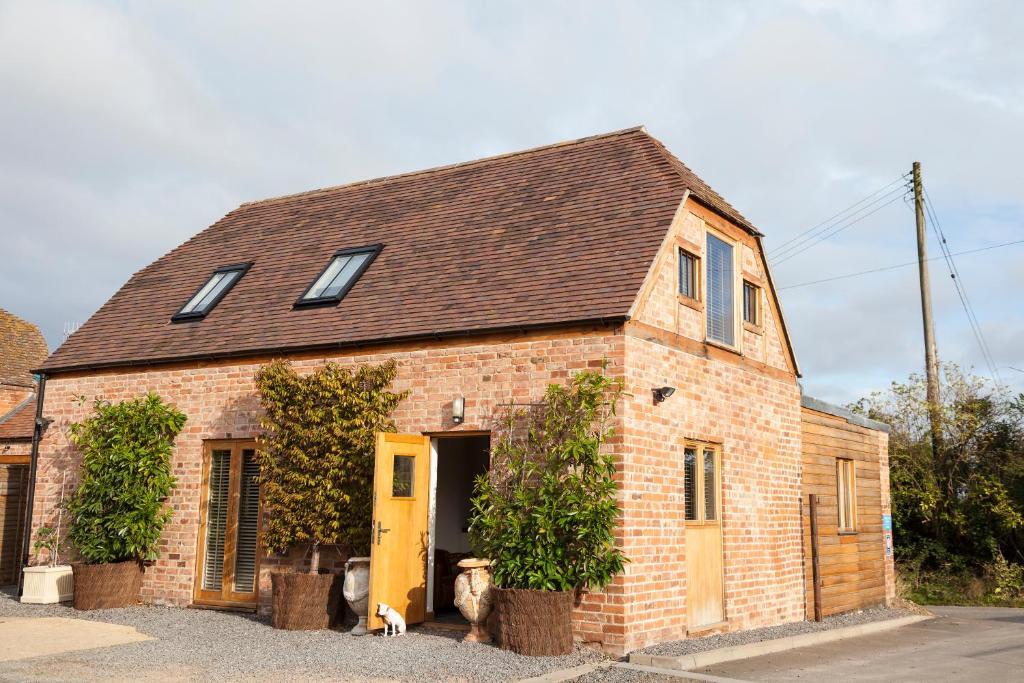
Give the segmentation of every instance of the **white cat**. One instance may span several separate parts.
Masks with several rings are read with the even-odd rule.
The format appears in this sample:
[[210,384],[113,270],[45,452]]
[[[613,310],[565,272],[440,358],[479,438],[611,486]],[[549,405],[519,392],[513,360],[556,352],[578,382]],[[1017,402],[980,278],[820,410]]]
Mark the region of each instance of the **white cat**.
[[384,637],[388,637],[390,627],[390,636],[401,635],[406,633],[406,623],[403,617],[394,609],[384,603],[378,603],[376,614],[385,621]]

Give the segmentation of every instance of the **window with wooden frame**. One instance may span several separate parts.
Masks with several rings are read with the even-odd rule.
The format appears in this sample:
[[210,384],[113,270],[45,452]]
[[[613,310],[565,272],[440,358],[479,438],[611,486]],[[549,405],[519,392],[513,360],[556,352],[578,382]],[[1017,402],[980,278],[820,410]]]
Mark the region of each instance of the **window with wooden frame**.
[[837,497],[838,529],[839,533],[856,533],[857,522],[855,464],[853,460],[845,459],[837,459]]
[[698,301],[700,297],[699,292],[699,257],[682,248],[678,248],[678,294],[683,297],[694,301]]
[[744,322],[756,326],[761,326],[761,288],[751,282],[743,280],[743,318]]
[[706,235],[705,277],[706,287],[706,331],[707,339],[731,347],[737,346],[737,305],[736,288],[737,284],[736,249],[734,244],[713,234],[709,231]]
[[718,522],[720,515],[720,447],[709,444],[694,442],[687,442],[684,448],[684,515],[686,521],[695,523]]

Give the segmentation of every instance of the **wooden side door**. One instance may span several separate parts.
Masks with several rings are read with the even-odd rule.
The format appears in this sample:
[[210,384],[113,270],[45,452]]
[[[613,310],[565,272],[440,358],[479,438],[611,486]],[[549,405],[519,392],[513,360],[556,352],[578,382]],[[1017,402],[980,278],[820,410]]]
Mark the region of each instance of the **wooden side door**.
[[430,438],[419,435],[379,433],[377,438],[374,480],[368,622],[368,629],[384,628],[384,622],[376,614],[378,603],[385,603],[403,615],[408,625],[425,621],[426,603],[428,536],[428,517]]
[[219,606],[255,607],[259,594],[260,500],[255,442],[250,440],[225,440],[205,442],[196,574],[194,588],[195,603]]
[[29,465],[27,456],[0,456],[0,586],[17,583],[22,564],[22,546],[27,513]]
[[684,450],[685,491],[687,596],[688,630],[692,632],[725,620],[724,601],[723,554],[720,493],[721,489],[721,452],[719,447],[707,444],[687,443]]

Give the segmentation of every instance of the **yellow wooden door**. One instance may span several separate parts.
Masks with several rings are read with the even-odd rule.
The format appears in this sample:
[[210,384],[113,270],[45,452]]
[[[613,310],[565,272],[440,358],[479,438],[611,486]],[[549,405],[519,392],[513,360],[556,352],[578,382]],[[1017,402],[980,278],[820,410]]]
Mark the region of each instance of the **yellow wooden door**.
[[718,447],[704,444],[686,444],[684,457],[685,489],[687,597],[688,630],[694,631],[722,621],[725,617],[724,604],[723,558],[720,491],[720,451]]
[[194,601],[198,604],[232,607],[255,607],[259,597],[260,515],[260,500],[255,442],[248,440],[219,440],[205,442],[196,574],[194,586]]
[[378,603],[385,603],[403,615],[407,625],[425,621],[428,538],[428,517],[430,438],[425,436],[385,433],[379,433],[377,437],[374,484],[369,592],[368,629],[384,628],[384,622],[376,614]]

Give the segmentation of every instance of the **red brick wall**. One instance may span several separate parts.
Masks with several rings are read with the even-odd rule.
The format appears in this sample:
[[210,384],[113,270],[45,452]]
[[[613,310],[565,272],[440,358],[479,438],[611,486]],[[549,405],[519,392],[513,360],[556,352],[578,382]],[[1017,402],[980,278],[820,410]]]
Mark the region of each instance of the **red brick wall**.
[[16,407],[33,393],[33,387],[23,386],[0,384],[0,417],[2,417],[9,411]]
[[[164,533],[159,561],[147,572],[142,595],[145,601],[158,604],[187,605],[192,599],[199,518],[202,448],[205,439],[250,437],[257,433],[260,411],[252,379],[261,361],[211,363],[200,366],[157,367],[130,372],[118,371],[75,376],[57,375],[47,381],[44,413],[55,420],[41,444],[33,527],[53,523],[62,470],[76,474],[79,455],[68,445],[67,426],[87,416],[96,397],[118,402],[153,390],[178,407],[190,418],[177,440],[172,464],[179,484],[170,502],[176,513]],[[304,356],[295,360],[298,370],[311,370],[329,359],[344,363],[378,363],[394,357],[400,366],[395,388],[412,390],[395,415],[400,432],[426,432],[490,429],[495,404],[539,399],[548,383],[564,381],[571,373],[598,366],[607,357],[610,373],[622,376],[624,338],[609,328],[507,337],[457,343],[382,348],[354,354]],[[590,594],[577,612],[575,624],[585,638],[622,651],[624,627],[621,588],[613,585],[605,595]],[[296,567],[305,564],[304,549],[297,549],[291,557],[263,559],[261,570],[261,610],[269,609],[269,571],[281,566]],[[466,396],[465,423],[457,426],[451,422],[451,400],[458,395]],[[329,551],[323,557],[330,564],[333,556]],[[613,442],[612,449],[621,448],[621,442]]]

